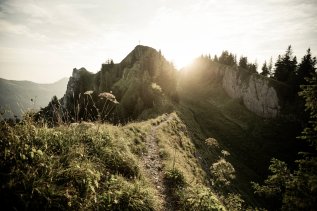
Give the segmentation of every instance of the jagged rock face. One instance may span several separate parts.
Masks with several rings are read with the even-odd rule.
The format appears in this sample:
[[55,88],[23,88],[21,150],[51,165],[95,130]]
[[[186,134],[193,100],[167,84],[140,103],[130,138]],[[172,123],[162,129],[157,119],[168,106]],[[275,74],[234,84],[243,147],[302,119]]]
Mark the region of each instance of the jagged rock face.
[[82,68],[78,69],[74,68],[73,71],[72,75],[69,79],[67,86],[67,88],[65,94],[63,98],[63,107],[66,108],[71,104],[82,91],[83,87],[88,90],[89,90],[91,85],[94,85],[91,83],[90,85],[88,82],[88,87],[83,85],[83,81],[88,81],[86,82],[92,81],[91,78],[92,80],[93,73],[88,72],[85,68]]
[[75,67],[73,70],[72,76],[69,79],[67,86],[67,88],[65,94],[63,98],[63,107],[67,108],[67,104],[69,104],[69,102],[72,96],[75,92],[76,91],[76,87],[78,87],[79,77],[80,79],[79,69],[78,71]]
[[224,89],[230,97],[237,99],[241,99],[244,105],[251,111],[260,116],[268,118],[272,118],[277,117],[280,111],[281,107],[279,104],[279,100],[276,89],[270,85],[270,81],[266,78],[255,74],[250,75],[245,78],[241,77],[241,70],[234,69],[227,66],[224,70],[218,70],[217,72],[222,75],[222,85]]
[[198,60],[195,64],[184,72],[188,72],[184,76],[185,83],[191,83],[192,89],[197,83],[220,84],[227,94],[232,98],[237,99],[249,110],[259,116],[267,118],[274,118],[278,116],[283,106],[283,93],[287,88],[285,84],[280,84],[276,81],[258,74],[253,74],[244,69],[240,69],[235,66],[228,66],[213,62],[209,60]]

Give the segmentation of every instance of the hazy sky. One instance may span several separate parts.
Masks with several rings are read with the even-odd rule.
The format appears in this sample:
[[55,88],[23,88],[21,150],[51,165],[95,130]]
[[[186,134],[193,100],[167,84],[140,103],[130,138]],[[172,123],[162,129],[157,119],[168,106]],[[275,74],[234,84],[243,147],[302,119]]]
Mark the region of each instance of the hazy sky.
[[317,0],[217,0],[89,0],[0,0],[0,78],[23,80],[30,80],[43,83],[52,82],[64,77],[69,77],[74,67],[86,67],[89,71],[96,72],[100,69],[102,63],[111,57],[116,63],[121,61],[137,44],[147,45],[161,50],[167,59],[173,62],[178,68],[189,63],[196,57],[202,54],[220,54],[222,50],[228,50],[240,56],[248,56],[249,60],[261,63],[272,56],[276,58],[278,54],[283,54],[290,43],[293,47],[294,52],[300,59],[305,53],[309,46],[312,50],[313,55],[317,56]]

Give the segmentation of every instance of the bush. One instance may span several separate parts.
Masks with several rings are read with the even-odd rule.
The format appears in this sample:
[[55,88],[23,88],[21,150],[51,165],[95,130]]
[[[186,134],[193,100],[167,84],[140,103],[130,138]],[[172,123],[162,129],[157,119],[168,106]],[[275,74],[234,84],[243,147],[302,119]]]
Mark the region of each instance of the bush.
[[186,184],[186,182],[183,173],[177,169],[174,168],[174,169],[167,170],[165,173],[165,180],[166,182],[168,187],[175,188],[180,188],[185,186]]
[[193,188],[188,188],[181,190],[178,192],[179,200],[180,210],[193,210],[206,211],[213,210],[217,211],[221,210],[225,210],[210,189],[202,186],[197,187]]
[[242,210],[246,210],[244,206],[244,201],[239,194],[236,194],[230,193],[225,197],[224,201],[225,205],[228,210],[237,211]]
[[100,195],[98,201],[100,201],[99,208],[103,210],[137,210],[144,211],[149,210],[154,210],[154,202],[153,198],[148,190],[140,186],[141,185],[137,182],[133,184],[125,181],[122,177],[114,176],[112,175],[107,182],[105,191]]
[[231,181],[231,180],[235,179],[235,170],[233,166],[223,158],[222,158],[219,160],[210,167],[210,170],[213,177],[216,185],[229,185]]

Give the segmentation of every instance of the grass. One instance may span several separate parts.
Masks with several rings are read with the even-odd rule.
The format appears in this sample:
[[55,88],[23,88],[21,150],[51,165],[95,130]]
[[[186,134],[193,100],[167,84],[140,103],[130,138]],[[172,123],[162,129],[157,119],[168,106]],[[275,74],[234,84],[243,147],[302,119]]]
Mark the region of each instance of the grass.
[[[27,118],[20,123],[11,126],[5,122],[1,123],[0,144],[0,166],[1,172],[0,176],[1,190],[0,194],[1,204],[9,209],[26,210],[115,210],[161,210],[162,206],[157,194],[156,187],[146,175],[142,163],[142,155],[146,150],[146,137],[153,127],[159,125],[156,136],[162,157],[164,175],[166,180],[175,185],[173,191],[176,197],[177,210],[184,210],[186,206],[196,200],[205,200],[205,195],[197,196],[192,191],[198,191],[197,187],[202,187],[207,190],[206,182],[203,172],[195,155],[195,149],[188,136],[186,127],[174,112],[173,114],[165,115],[147,121],[130,123],[124,126],[116,126],[108,124],[94,123],[78,123],[49,128],[44,125],[38,125]],[[224,208],[214,194],[210,190],[209,196],[213,198],[213,206],[220,210]],[[193,209],[199,209],[200,205],[195,202]]]
[[[259,117],[247,110],[238,100],[230,99],[219,84],[208,81],[193,84],[194,86],[182,86],[183,90],[180,90],[180,102],[177,108],[177,112],[182,120],[186,125],[195,148],[200,153],[205,169],[209,168],[213,164],[217,162],[222,155],[220,150],[226,150],[232,155],[225,159],[231,163],[236,171],[236,179],[231,183],[230,188],[217,189],[219,195],[226,196],[230,192],[241,195],[242,199],[248,204],[252,206],[262,206],[261,201],[254,197],[250,181],[261,181],[265,177],[271,157],[278,157],[282,160],[292,161],[296,157],[298,149],[304,146],[294,138],[299,134],[297,122],[289,122],[282,119],[278,119],[270,120]],[[212,137],[218,141],[218,146],[206,146],[205,140]],[[208,176],[212,177],[206,170]]]
[[132,140],[125,136],[118,137],[118,132],[122,132],[123,128],[102,124],[97,134],[97,125],[85,126],[81,124],[73,126],[62,126],[54,128],[40,127],[26,121],[21,124],[10,126],[4,123],[1,127],[0,157],[1,177],[1,196],[2,204],[11,209],[20,209],[32,210],[36,209],[79,210],[93,209],[116,210],[134,209],[139,210],[155,210],[155,197],[151,188],[144,183],[137,158],[131,151],[129,144]]

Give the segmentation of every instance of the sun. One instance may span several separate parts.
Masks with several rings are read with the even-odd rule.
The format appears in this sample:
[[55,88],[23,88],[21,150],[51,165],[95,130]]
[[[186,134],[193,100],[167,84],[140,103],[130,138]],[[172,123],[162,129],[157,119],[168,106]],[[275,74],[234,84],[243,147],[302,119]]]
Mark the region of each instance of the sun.
[[179,51],[170,56],[171,60],[173,63],[176,69],[180,70],[193,63],[193,60],[198,56],[193,54],[192,54],[189,52],[183,52]]

